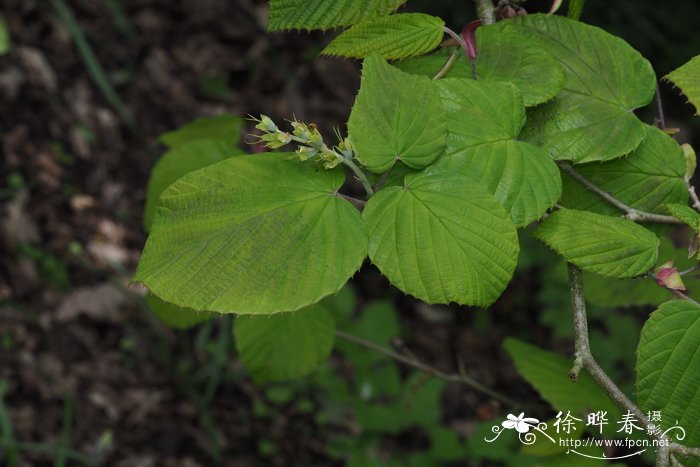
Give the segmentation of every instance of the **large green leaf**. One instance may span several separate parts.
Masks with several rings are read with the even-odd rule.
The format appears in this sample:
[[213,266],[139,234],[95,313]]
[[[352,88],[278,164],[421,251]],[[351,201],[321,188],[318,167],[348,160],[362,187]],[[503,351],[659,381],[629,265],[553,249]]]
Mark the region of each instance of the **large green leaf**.
[[224,114],[222,115],[197,119],[175,130],[165,133],[159,137],[159,141],[171,148],[199,139],[214,139],[226,141],[230,146],[237,146],[239,143],[243,126],[243,120],[237,116]]
[[700,54],[685,64],[663,77],[677,86],[694,106],[696,110],[696,115],[700,115]]
[[[523,41],[522,35],[511,29],[489,26],[484,26],[477,29],[476,33],[478,49],[476,64],[478,79],[482,82],[506,82],[514,85],[522,92],[524,103],[528,107],[540,104],[553,98],[560,90],[564,81],[564,73],[558,62],[551,56],[538,48],[530,47],[527,41]],[[431,54],[400,61],[394,65],[406,72],[433,77],[445,63],[452,50],[442,49]],[[458,55],[456,61],[444,76],[450,78],[472,78],[470,66],[466,56],[458,49]]]
[[[690,446],[697,446],[700,442],[700,379],[698,371],[700,367],[700,353],[697,346],[700,341],[700,307],[687,301],[672,301],[664,304],[651,314],[643,327],[637,352],[637,401],[643,411],[660,411],[662,415],[660,425],[664,430],[677,423],[686,431],[686,437],[681,443]],[[673,437],[676,433],[670,431],[669,436]]]
[[221,139],[192,139],[178,144],[163,155],[153,168],[149,181],[144,212],[144,227],[148,231],[151,226],[160,195],[165,189],[177,180],[188,173],[221,161],[233,156],[245,154],[242,150],[233,146]]
[[611,277],[624,278],[639,276],[654,266],[658,254],[659,240],[653,233],[631,221],[588,212],[569,209],[562,209],[552,214],[534,231],[534,235],[560,254],[568,261],[585,270]]
[[521,33],[524,41],[529,47],[542,49],[552,55],[564,68],[565,78],[562,91],[551,101],[530,111],[523,135],[524,140],[545,148],[554,159],[582,162],[611,160],[631,152],[640,144],[645,135],[644,126],[631,111],[647,104],[653,96],[655,88],[655,76],[649,62],[622,40],[598,28],[562,17],[536,14],[501,22],[496,26],[503,29],[512,28]]
[[11,42],[9,32],[5,21],[2,15],[0,15],[0,55],[3,55],[10,51],[11,46]]
[[342,33],[321,52],[325,55],[363,58],[375,53],[386,59],[398,59],[423,54],[436,48],[440,43],[444,34],[443,28],[444,24],[443,20],[437,17],[418,13],[405,13],[368,19],[353,26]]
[[485,187],[508,211],[517,227],[522,227],[539,218],[559,199],[561,192],[561,181],[558,168],[555,163],[544,151],[530,144],[515,140],[524,122],[525,115],[520,92],[511,84],[497,84],[471,80],[450,78],[439,81],[438,86],[447,113],[449,133],[446,154],[429,170],[467,175]]
[[504,347],[514,362],[519,373],[537,390],[541,397],[550,403],[556,409],[565,413],[570,410],[573,415],[585,420],[584,414],[593,411],[608,411],[608,420],[613,420],[620,411],[615,405],[585,371],[581,372],[576,382],[572,382],[568,375],[573,361],[555,353],[550,352],[516,339],[509,338],[504,341]]
[[442,174],[437,176],[421,173],[406,175],[403,187],[392,186],[379,191],[368,202],[363,213],[370,235],[369,255],[373,262],[392,283],[403,291],[429,303],[455,303],[486,307],[498,298],[510,280],[515,267],[519,249],[516,231],[508,215],[492,196],[471,179],[465,176]]
[[151,312],[161,321],[172,328],[181,329],[189,328],[209,320],[218,315],[205,311],[197,311],[180,307],[162,300],[154,294],[148,293],[145,300]]
[[370,18],[389,14],[403,4],[407,0],[270,0],[268,30],[273,31],[297,29],[326,29],[354,24],[366,18]]
[[236,319],[233,327],[236,345],[239,355],[256,382],[279,381],[300,377],[309,373],[329,356],[333,346],[335,326],[330,314],[324,306],[318,304],[290,313],[285,313],[268,316],[241,316]]
[[[687,189],[684,179],[685,161],[682,149],[673,139],[657,128],[645,125],[646,136],[642,144],[629,156],[604,163],[591,163],[576,166],[576,170],[596,185],[625,203],[642,211],[667,214],[664,205],[668,203],[687,203],[688,197]],[[569,175],[564,174],[561,204],[568,208],[592,211],[600,214],[619,215],[619,210],[603,200]]]
[[348,129],[359,161],[371,171],[378,173],[388,170],[399,160],[411,168],[422,168],[431,163],[443,153],[447,136],[447,123],[445,113],[434,83],[427,78],[405,73],[389,65],[376,54],[365,59],[363,66],[361,86],[348,122]]
[[278,153],[235,157],[188,174],[173,184],[161,195],[153,225],[134,279],[143,283],[157,295],[168,302],[198,310],[245,313],[268,313],[295,310],[311,304],[338,290],[360,266],[367,253],[367,233],[359,212],[349,203],[335,195],[345,179],[343,171],[326,171],[311,164],[305,164],[292,160],[293,154]]

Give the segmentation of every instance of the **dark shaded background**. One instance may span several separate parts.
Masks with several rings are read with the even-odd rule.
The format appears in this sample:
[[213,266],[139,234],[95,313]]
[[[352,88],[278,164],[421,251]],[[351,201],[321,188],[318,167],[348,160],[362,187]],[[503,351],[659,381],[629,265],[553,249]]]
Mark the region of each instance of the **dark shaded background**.
[[[343,128],[359,84],[357,61],[316,58],[333,33],[266,34],[266,2],[250,0],[66,0],[128,113],[118,112],[98,90],[53,2],[34,0],[4,0],[0,6],[13,42],[10,53],[0,58],[0,263],[0,378],[5,382],[3,408],[19,441],[58,444],[66,413],[72,413],[69,446],[111,466],[182,466],[213,465],[208,439],[213,431],[221,437],[225,465],[336,465],[324,451],[324,437],[311,416],[295,413],[293,405],[279,407],[273,424],[257,419],[252,407],[266,395],[248,380],[234,357],[225,366],[205,420],[189,394],[195,385],[181,374],[214,371],[206,345],[217,336],[195,331],[175,333],[152,321],[138,300],[138,289],[123,293],[145,240],[141,217],[149,171],[163,149],[155,143],[157,136],[197,117],[225,113],[241,115],[265,113],[279,120],[295,115],[300,120],[317,122],[328,134],[334,125]],[[455,354],[463,354],[468,369],[483,382],[535,403],[538,397],[524,385],[499,347],[507,335],[527,336],[530,341],[568,351],[570,345],[554,331],[557,325],[541,318],[538,296],[543,294],[542,275],[525,269],[491,311],[460,310],[439,314],[398,294],[368,265],[355,281],[360,303],[377,296],[393,296],[401,310],[400,318],[411,336],[407,343],[417,355],[441,368],[455,368]],[[660,76],[700,53],[700,16],[697,1],[588,0],[582,19],[624,38],[651,60]],[[486,397],[452,386],[444,395],[445,421],[493,417],[498,407]],[[411,0],[407,8],[439,15],[455,30],[474,18],[471,1]],[[698,142],[698,127],[691,110],[667,84],[661,84],[669,125],[682,128],[680,140]],[[23,454],[28,465],[53,465],[51,454]],[[261,437],[273,438],[278,450],[271,456],[262,455],[258,442]],[[527,2],[528,11],[543,10],[547,2]],[[411,436],[394,440],[394,446],[410,448]],[[639,114],[651,121],[653,107]]]

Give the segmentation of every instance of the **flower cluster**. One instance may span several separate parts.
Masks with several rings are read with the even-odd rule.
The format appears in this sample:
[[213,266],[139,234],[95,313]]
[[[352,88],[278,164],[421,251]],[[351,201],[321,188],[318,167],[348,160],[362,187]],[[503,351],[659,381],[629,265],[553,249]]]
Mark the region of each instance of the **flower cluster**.
[[340,143],[334,147],[327,146],[315,124],[295,121],[290,122],[292,127],[292,133],[281,131],[276,124],[266,115],[261,115],[260,119],[252,118],[258,124],[254,127],[263,132],[259,137],[266,147],[273,149],[277,149],[293,142],[299,143],[295,152],[301,161],[306,161],[316,157],[323,161],[325,169],[332,169],[347,160],[352,159],[354,155],[352,145],[349,139],[338,136]]

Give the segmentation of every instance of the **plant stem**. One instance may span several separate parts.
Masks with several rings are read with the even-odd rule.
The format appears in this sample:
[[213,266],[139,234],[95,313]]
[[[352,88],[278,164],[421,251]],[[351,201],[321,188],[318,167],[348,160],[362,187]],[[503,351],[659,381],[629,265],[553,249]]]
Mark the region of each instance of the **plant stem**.
[[571,164],[564,162],[557,162],[560,169],[567,173],[583,185],[590,191],[594,193],[611,205],[624,212],[624,218],[636,222],[651,222],[669,224],[682,224],[682,222],[674,217],[665,215],[651,213],[638,210],[624,203],[596,185],[583,175],[574,169]]
[[443,77],[450,69],[456,60],[457,59],[458,51],[454,49],[449,56],[446,62],[437,73],[433,76],[432,80],[437,80]]
[[474,379],[465,374],[454,374],[446,373],[420,361],[415,358],[403,355],[361,338],[341,331],[337,330],[335,336],[361,346],[381,354],[412,367],[425,372],[433,376],[449,383],[456,383],[466,385],[479,392],[489,396],[509,406],[515,407],[519,405],[507,397],[483,385]]
[[476,9],[477,15],[484,25],[492,24],[495,23],[495,17],[494,8],[492,0],[474,0],[476,5]]
[[666,129],[666,122],[663,107],[662,98],[661,100],[660,89],[657,81],[656,86],[655,98],[659,123],[661,129],[664,130]]
[[364,172],[350,159],[343,156],[342,159],[344,164],[350,168],[362,184],[366,192],[368,197],[371,197],[374,193],[372,186]]
[[578,266],[568,263],[569,280],[575,339],[575,356],[574,365],[570,373],[570,377],[575,380],[581,369],[585,369],[596,383],[611,399],[619,408],[634,415],[643,427],[646,433],[655,433],[654,438],[662,442],[657,450],[657,466],[668,466],[670,453],[676,453],[686,457],[691,456],[700,457],[700,448],[691,448],[672,442],[662,434],[657,432],[656,427],[651,423],[638,406],[629,399],[610,378],[599,365],[592,354],[589,341],[582,273]]
[[688,190],[690,197],[692,201],[692,206],[695,210],[700,211],[700,199],[698,199],[698,195],[696,194],[695,187],[689,184],[689,180],[688,182]]

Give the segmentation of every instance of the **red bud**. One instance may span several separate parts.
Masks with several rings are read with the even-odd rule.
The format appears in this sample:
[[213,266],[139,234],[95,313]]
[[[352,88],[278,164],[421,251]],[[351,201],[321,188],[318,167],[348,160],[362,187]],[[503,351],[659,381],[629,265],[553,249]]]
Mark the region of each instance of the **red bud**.
[[464,40],[466,44],[466,51],[467,55],[471,61],[475,61],[477,54],[477,44],[475,34],[476,29],[482,24],[482,20],[476,20],[471,22],[462,29],[461,35]]

